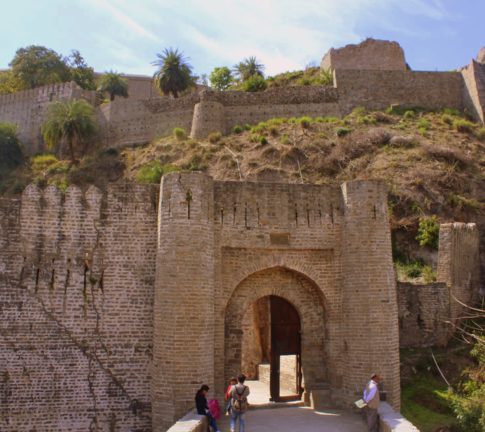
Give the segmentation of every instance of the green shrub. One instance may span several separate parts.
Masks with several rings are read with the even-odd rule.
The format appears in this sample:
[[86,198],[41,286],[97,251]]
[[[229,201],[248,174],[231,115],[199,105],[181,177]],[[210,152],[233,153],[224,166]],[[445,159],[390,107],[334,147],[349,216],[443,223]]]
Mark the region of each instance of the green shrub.
[[267,84],[265,78],[260,75],[253,75],[250,77],[242,83],[242,89],[245,91],[250,92],[254,92],[263,91],[267,88]]
[[482,204],[478,200],[471,198],[467,198],[463,196],[457,194],[451,193],[448,198],[448,203],[453,206],[461,209],[472,210],[479,210],[482,208]]
[[478,128],[475,132],[475,136],[480,140],[485,141],[485,127],[480,127],[482,128]]
[[[451,394],[452,407],[457,419],[461,431],[472,432],[481,432],[485,430],[485,383],[483,379],[483,373],[485,370],[485,344],[483,340],[483,332],[477,330],[476,335],[476,342],[470,354],[477,362],[474,372],[472,368],[467,370],[467,379],[463,382],[459,389]],[[472,322],[480,328],[476,321]],[[485,315],[482,314],[482,322]]]
[[8,123],[0,123],[0,176],[3,171],[8,171],[22,164],[23,162],[23,156],[17,134],[17,129],[16,125]]
[[352,130],[346,127],[338,127],[335,132],[338,137],[342,137],[348,135],[351,131]]
[[282,136],[280,140],[281,143],[285,145],[288,144],[289,144],[290,140],[288,135],[286,134],[282,135]]
[[222,134],[219,132],[213,132],[208,135],[208,139],[210,143],[217,143],[222,138]]
[[185,129],[177,127],[173,129],[173,134],[177,140],[181,140],[180,141],[187,139],[187,135]]
[[465,133],[472,133],[475,127],[475,124],[467,120],[463,119],[455,119],[453,122],[453,126],[458,132]]
[[366,113],[366,109],[363,107],[357,107],[353,109],[350,115],[353,116],[357,117],[360,116],[364,116]]
[[454,108],[444,108],[442,111],[444,115],[455,116],[459,116],[461,115],[460,111]]
[[417,126],[419,129],[423,129],[428,130],[431,125],[431,124],[428,119],[422,118],[417,122]]
[[391,105],[384,111],[388,114],[397,115],[403,115],[408,109],[400,105]]
[[136,180],[140,183],[159,183],[163,175],[172,172],[180,170],[177,166],[171,165],[163,165],[158,161],[153,161],[149,163],[142,166],[138,172],[136,176]]
[[436,282],[437,278],[437,274],[435,270],[430,266],[429,265],[425,265],[422,270],[422,275],[425,283],[429,283]]
[[301,117],[298,121],[301,127],[306,129],[310,127],[312,120],[312,118],[307,116],[303,116],[305,117]]
[[377,119],[373,116],[369,115],[364,115],[366,116],[358,116],[357,119],[357,123],[360,124],[369,124],[374,125],[377,123]]
[[233,129],[233,133],[237,134],[241,134],[243,131],[243,127],[239,125],[235,125]]
[[320,72],[319,82],[317,82],[321,85],[333,85],[333,72],[329,69],[322,69]]
[[266,137],[264,136],[260,136],[259,139],[260,144],[263,144],[264,145],[268,143],[268,141]]
[[453,116],[452,116],[448,114],[443,114],[441,117],[441,121],[446,124],[451,126],[453,124],[454,120]]
[[247,131],[251,130],[251,125],[249,124],[245,124],[243,128],[245,128],[243,129]]
[[275,126],[270,126],[269,131],[269,133],[273,136],[277,136],[279,133],[279,131],[277,127]]
[[50,174],[63,174],[68,172],[71,166],[70,162],[66,161],[58,161],[48,166],[47,171]]
[[416,115],[416,113],[412,110],[406,110],[403,115],[403,118],[406,119],[411,119],[415,117]]
[[59,161],[55,155],[51,154],[38,154],[40,155],[33,156],[31,159],[31,165],[33,170],[39,172],[39,171],[43,171],[47,169],[52,165],[58,163]]
[[428,217],[422,217],[419,219],[418,234],[415,239],[419,242],[420,246],[426,246],[432,249],[437,250],[439,245],[439,232],[440,226],[438,220],[436,216],[432,216]]

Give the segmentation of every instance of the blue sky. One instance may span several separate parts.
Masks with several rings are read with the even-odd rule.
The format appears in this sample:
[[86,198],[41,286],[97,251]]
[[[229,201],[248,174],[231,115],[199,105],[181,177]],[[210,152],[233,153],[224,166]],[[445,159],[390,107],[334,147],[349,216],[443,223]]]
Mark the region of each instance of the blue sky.
[[397,40],[404,49],[408,63],[414,70],[450,70],[467,64],[485,44],[485,1],[478,0],[216,0],[11,0],[2,5],[0,68],[7,67],[17,48],[33,44],[44,45],[66,55],[73,49],[78,49],[89,64],[98,71],[113,70],[120,72],[153,75],[154,69],[151,64],[157,53],[168,47],[177,47],[189,58],[196,74],[209,73],[216,66],[231,66],[245,57],[255,55],[266,67],[267,75],[290,70],[301,69],[311,63],[318,64],[329,47],[339,47],[349,43],[357,43],[368,37]]

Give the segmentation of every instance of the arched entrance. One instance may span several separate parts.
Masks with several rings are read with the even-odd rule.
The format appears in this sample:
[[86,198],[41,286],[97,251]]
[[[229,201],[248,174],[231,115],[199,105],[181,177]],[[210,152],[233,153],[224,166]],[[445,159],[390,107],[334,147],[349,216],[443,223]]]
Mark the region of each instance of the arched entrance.
[[301,398],[304,389],[308,390],[327,379],[326,358],[324,341],[325,329],[324,303],[321,291],[315,283],[300,273],[281,267],[275,267],[254,273],[242,281],[236,288],[227,304],[225,312],[224,347],[224,376],[226,381],[242,372],[253,379],[267,372],[267,379],[270,384],[271,397],[275,400],[288,400]]

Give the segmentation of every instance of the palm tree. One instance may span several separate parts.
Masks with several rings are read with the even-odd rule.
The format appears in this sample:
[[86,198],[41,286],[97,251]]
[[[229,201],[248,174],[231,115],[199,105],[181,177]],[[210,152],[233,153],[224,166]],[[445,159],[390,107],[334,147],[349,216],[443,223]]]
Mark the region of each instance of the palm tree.
[[164,50],[162,54],[157,53],[157,60],[151,63],[158,68],[154,75],[154,82],[156,87],[166,96],[172,93],[173,97],[177,98],[179,93],[195,85],[195,79],[192,75],[192,68],[188,63],[182,52],[179,52],[178,49],[169,48]]
[[110,96],[110,101],[114,100],[116,96],[128,97],[128,81],[124,78],[118,72],[110,71],[105,73],[100,77],[97,90],[103,93],[108,93]]
[[256,75],[263,76],[264,65],[259,63],[254,55],[250,57],[246,58],[242,61],[234,66],[234,70],[241,80],[245,81],[251,77]]
[[82,144],[84,153],[86,141],[95,135],[97,127],[94,115],[94,110],[93,106],[83,99],[62,102],[58,101],[51,104],[48,110],[46,120],[43,124],[41,129],[44,140],[48,148],[52,148],[60,144],[67,144],[69,151],[72,163],[76,163],[74,152],[74,148]]

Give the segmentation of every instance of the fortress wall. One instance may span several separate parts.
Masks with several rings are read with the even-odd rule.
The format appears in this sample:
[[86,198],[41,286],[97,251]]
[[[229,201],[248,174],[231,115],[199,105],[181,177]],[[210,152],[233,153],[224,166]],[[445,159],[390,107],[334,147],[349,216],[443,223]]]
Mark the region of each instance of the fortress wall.
[[2,310],[1,349],[2,403],[2,430],[28,430],[32,429],[85,431],[97,425],[101,430],[149,429],[151,412],[149,389],[152,340],[153,291],[156,236],[156,188],[117,185],[104,194],[92,187],[85,192],[70,186],[64,195],[52,186],[42,190],[32,185],[24,191],[21,201],[1,202],[0,261],[4,267],[0,271],[0,294]]
[[478,293],[479,285],[479,234],[476,224],[472,223],[449,223],[440,225],[438,262],[437,277],[438,281],[445,282],[450,290],[450,307],[449,320],[455,322],[462,314],[463,308],[453,297],[465,304],[469,305],[474,302]]
[[464,102],[465,106],[476,119],[481,121],[482,123],[485,122],[485,64],[479,63],[472,59],[472,62],[466,67],[461,70],[464,81]]
[[398,282],[397,286],[398,302],[400,348],[413,347],[442,346],[446,345],[449,339],[449,327],[443,322],[449,319],[450,304],[448,288],[446,284],[441,282],[426,284],[418,284]]
[[348,113],[354,108],[360,106],[370,109],[382,109],[394,104],[412,107],[420,107],[428,109],[439,109],[447,107],[463,109],[463,78],[459,72],[425,72],[403,71],[345,70],[336,70],[335,75],[342,114]]
[[75,98],[83,98],[92,103],[94,103],[95,92],[83,90],[73,82],[54,84],[20,92],[0,96],[0,122],[8,122],[17,124],[19,132],[19,138],[23,145],[26,154],[31,155],[44,149],[43,143],[40,131],[41,125],[45,118],[45,112],[49,103],[56,100],[69,100]]
[[149,142],[158,136],[170,135],[174,127],[182,127],[189,133],[191,128],[194,106],[195,102],[179,99],[181,100],[168,99],[159,101],[151,100],[146,101],[136,100],[116,100],[106,105],[101,106],[98,111],[99,124],[104,126],[100,137],[105,146],[116,147],[131,145]]

